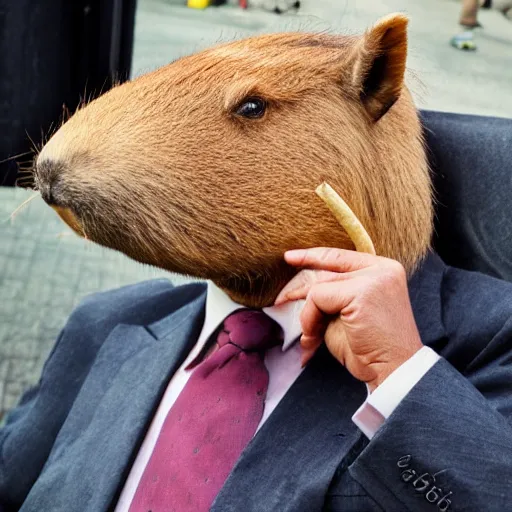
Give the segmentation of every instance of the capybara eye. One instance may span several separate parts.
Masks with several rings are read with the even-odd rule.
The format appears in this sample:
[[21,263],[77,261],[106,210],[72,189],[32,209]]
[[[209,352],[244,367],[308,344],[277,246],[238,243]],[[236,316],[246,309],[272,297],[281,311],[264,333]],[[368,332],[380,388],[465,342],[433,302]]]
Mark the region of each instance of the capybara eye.
[[265,113],[267,107],[267,103],[263,99],[256,97],[248,97],[237,107],[236,112],[237,115],[248,118],[253,119],[261,118]]

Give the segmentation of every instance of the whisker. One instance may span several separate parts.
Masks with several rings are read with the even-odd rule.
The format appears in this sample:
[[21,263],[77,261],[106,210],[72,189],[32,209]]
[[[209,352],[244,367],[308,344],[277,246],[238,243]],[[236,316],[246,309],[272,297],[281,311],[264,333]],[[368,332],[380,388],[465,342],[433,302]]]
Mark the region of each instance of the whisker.
[[76,234],[72,231],[65,231],[61,232],[56,235],[58,239],[59,238],[63,238],[68,236],[72,236],[72,235],[76,236]]
[[32,162],[30,162],[30,165],[22,166],[18,164],[18,169],[17,176],[15,182],[15,186],[25,188],[29,188],[36,189],[35,184],[35,170],[34,166]]
[[31,190],[36,191],[36,190],[33,185],[33,181],[31,180],[27,181],[20,182],[22,181],[16,181],[15,186],[16,187],[18,188]]
[[29,203],[38,196],[40,196],[39,192],[35,192],[33,195],[24,201],[10,214],[10,218],[11,222],[12,222],[17,214]]
[[45,133],[41,133],[41,137],[43,141],[48,141],[51,136],[54,132],[55,130],[55,126],[53,121],[48,128],[46,138],[44,134]]
[[61,127],[71,116],[71,114],[69,109],[66,104],[63,104],[62,107],[63,110],[61,122]]
[[25,132],[28,138],[32,144],[33,146],[33,150],[34,156],[33,161],[35,161],[42,149],[44,145],[44,140],[41,140],[39,144],[40,145],[36,144],[30,135],[26,129]]
[[85,224],[85,219],[82,218],[81,221],[81,228],[83,232],[84,238],[86,240],[90,240],[90,239],[87,234]]
[[30,183],[34,181],[31,176],[21,176],[23,177],[19,177],[16,181],[16,185],[19,186],[17,185],[21,186],[21,185],[26,183]]
[[25,132],[28,138],[32,144],[33,147],[35,152],[38,152],[37,146],[34,141],[26,129]]
[[26,152],[16,155],[12,156],[0,161],[0,164],[7,162],[22,156],[32,153],[34,153],[34,150],[32,149]]

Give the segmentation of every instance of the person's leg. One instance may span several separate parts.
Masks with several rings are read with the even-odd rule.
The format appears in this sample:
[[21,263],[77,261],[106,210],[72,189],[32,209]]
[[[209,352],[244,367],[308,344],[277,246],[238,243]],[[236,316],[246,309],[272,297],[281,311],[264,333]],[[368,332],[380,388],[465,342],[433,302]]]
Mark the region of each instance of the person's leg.
[[462,0],[462,9],[459,23],[464,27],[470,28],[474,28],[480,26],[477,17],[478,11],[480,6],[479,4],[479,0]]
[[459,23],[465,29],[463,32],[456,35],[451,39],[450,44],[454,47],[460,50],[468,50],[473,51],[477,49],[477,47],[473,37],[473,29],[481,26],[477,19],[478,11],[481,5],[480,0],[462,0],[462,8]]

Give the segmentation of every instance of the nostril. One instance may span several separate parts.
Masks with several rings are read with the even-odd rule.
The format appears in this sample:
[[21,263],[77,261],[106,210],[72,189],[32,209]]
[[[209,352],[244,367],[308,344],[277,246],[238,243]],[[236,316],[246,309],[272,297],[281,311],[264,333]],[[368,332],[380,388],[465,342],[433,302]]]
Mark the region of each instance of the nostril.
[[37,189],[38,189],[44,201],[50,205],[54,204],[53,203],[53,199],[52,192],[51,183],[47,182],[39,182],[37,185]]

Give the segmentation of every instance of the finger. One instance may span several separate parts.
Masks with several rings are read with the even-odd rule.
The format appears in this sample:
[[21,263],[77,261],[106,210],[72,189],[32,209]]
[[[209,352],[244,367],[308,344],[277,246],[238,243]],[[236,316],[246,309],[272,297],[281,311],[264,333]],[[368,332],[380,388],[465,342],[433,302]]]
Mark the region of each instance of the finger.
[[310,292],[300,315],[300,319],[302,330],[302,342],[307,349],[315,342],[323,339],[323,335],[328,324],[328,318],[321,309],[320,310],[311,297],[311,292]]
[[324,340],[328,348],[334,356],[341,364],[345,365],[346,361],[346,331],[343,319],[340,315],[338,317],[332,320],[327,327],[324,336]]
[[288,264],[299,267],[306,267],[310,269],[323,270],[335,272],[350,272],[373,266],[382,258],[369,254],[342,249],[332,248],[314,248],[310,249],[287,251],[285,254],[285,259]]
[[[365,275],[349,278],[342,283],[336,282],[321,283],[313,286],[307,297],[307,301],[304,308],[310,304],[314,304],[315,308],[318,312],[314,318],[318,318],[318,315],[334,315],[343,314],[343,312],[349,305],[360,291],[364,290],[371,278]],[[312,305],[308,311],[313,312]]]
[[340,280],[343,278],[343,274],[327,271],[302,270],[282,289],[275,301],[274,305],[280,305],[287,302],[306,298],[307,294],[313,285],[322,282],[331,282],[336,280]]
[[301,358],[301,367],[304,368],[307,364],[313,357],[318,349],[320,347],[321,343],[316,346],[316,347],[311,349],[303,350]]
[[312,358],[316,352],[323,342],[323,338],[314,338],[302,335],[300,342],[302,354],[301,357],[301,366],[304,367]]
[[358,291],[368,284],[364,280],[369,278],[365,276],[345,281],[341,286],[339,282],[322,283],[313,286],[306,299],[306,302],[301,313],[300,318],[303,335],[313,338],[322,339],[328,324],[332,319],[333,315],[340,316],[347,309],[357,295]]
[[325,282],[336,282],[352,280],[356,278],[367,276],[374,278],[379,275],[379,269],[376,267],[368,267],[350,272],[341,273],[337,272],[313,270],[302,270],[298,275],[307,274],[295,283],[293,279],[281,292],[276,300],[275,306],[287,302],[301,299],[305,299],[313,286]]
[[[321,339],[319,342],[319,338],[314,336],[306,335],[303,334],[300,339],[300,344],[303,350],[309,350],[316,349],[321,343]],[[326,324],[325,329],[327,329],[327,325]]]

